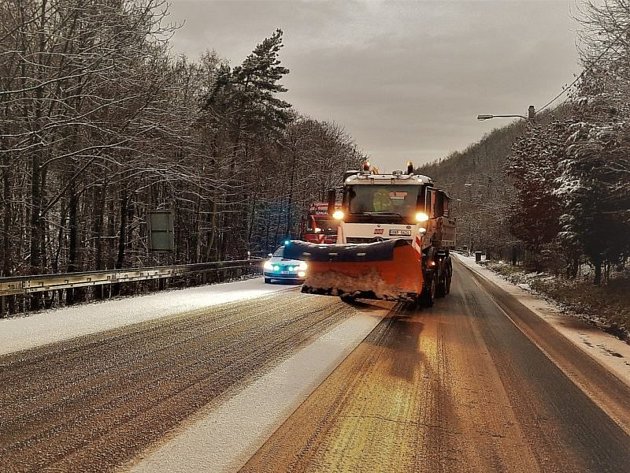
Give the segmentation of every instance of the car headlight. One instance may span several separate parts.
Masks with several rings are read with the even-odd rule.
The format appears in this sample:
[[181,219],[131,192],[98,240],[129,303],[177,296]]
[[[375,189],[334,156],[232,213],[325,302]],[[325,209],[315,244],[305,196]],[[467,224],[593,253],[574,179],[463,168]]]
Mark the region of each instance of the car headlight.
[[303,261],[299,263],[298,270],[303,271],[305,271],[308,267],[307,263]]
[[270,261],[266,261],[264,264],[264,269],[267,270],[272,270],[273,268],[273,266],[271,262]]

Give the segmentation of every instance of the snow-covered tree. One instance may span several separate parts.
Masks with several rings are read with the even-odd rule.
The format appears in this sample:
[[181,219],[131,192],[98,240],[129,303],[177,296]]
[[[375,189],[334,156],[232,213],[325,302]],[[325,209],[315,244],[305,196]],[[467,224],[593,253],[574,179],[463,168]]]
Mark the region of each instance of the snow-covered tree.
[[553,245],[560,229],[559,220],[561,206],[558,198],[554,193],[554,181],[558,174],[557,166],[564,153],[564,138],[565,130],[564,123],[560,121],[544,124],[531,124],[525,136],[514,144],[508,163],[508,173],[512,180],[517,192],[516,201],[511,205],[508,217],[511,233],[522,241],[528,251],[529,258],[536,270],[542,270],[544,265],[549,263],[557,249]]

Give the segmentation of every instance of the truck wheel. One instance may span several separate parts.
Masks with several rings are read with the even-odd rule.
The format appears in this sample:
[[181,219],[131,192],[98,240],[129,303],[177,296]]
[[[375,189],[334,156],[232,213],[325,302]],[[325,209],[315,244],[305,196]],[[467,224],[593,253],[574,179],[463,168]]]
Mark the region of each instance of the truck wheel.
[[342,294],[340,297],[341,300],[345,303],[351,304],[355,302],[355,297],[349,294]]
[[271,283],[272,279],[270,278],[265,277],[264,279],[264,283]]
[[436,289],[436,283],[435,278],[431,277],[428,285],[425,285],[422,294],[422,306],[429,308],[433,306],[435,297]]
[[445,296],[447,292],[446,291],[446,279],[445,277],[441,277],[439,282],[436,287],[435,296],[437,298],[441,298]]

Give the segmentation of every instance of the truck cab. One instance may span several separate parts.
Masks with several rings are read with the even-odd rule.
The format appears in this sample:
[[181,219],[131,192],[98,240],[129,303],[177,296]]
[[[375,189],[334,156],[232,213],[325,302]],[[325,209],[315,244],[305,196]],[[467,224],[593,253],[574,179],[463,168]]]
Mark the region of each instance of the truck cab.
[[341,244],[352,244],[369,243],[391,239],[408,239],[424,250],[431,246],[450,247],[455,246],[454,223],[449,217],[449,197],[445,192],[434,187],[433,181],[429,177],[410,173],[405,175],[400,171],[395,171],[391,174],[376,174],[366,170],[347,176],[343,184],[341,208],[332,214],[339,223],[336,241]]

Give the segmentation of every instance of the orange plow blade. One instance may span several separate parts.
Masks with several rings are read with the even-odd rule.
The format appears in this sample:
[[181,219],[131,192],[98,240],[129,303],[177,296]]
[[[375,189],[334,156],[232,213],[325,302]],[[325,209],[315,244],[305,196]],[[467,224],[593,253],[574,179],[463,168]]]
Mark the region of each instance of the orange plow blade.
[[407,240],[397,239],[368,244],[336,245],[325,245],[308,243],[294,240],[285,245],[283,257],[307,261],[308,265],[305,282],[302,287],[302,292],[321,294],[402,301],[414,301],[421,294],[423,285],[420,256]]

